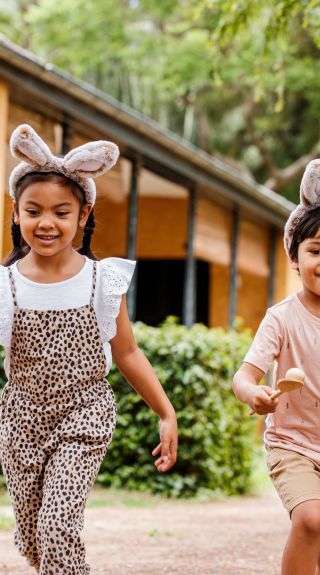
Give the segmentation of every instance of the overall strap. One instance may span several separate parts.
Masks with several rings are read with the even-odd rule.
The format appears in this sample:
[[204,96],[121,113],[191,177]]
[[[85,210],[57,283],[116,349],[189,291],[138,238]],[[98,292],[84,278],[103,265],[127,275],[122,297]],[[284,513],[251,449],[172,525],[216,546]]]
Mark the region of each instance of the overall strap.
[[15,307],[16,306],[18,306],[16,294],[16,288],[15,283],[12,272],[11,266],[9,266],[8,269],[10,283],[12,295]]
[[96,284],[96,270],[97,262],[95,261],[93,261],[93,268],[92,285],[92,289],[90,301],[90,306],[93,307],[94,305],[94,300]]

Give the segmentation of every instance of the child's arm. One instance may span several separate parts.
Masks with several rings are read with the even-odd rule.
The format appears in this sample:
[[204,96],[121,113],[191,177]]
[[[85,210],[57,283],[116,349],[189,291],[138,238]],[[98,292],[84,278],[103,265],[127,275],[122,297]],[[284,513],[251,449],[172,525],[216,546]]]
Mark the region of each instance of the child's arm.
[[170,469],[174,464],[176,460],[178,439],[177,424],[174,408],[165,393],[149,361],[137,345],[135,341],[127,311],[126,301],[126,297],[124,294],[122,301],[119,314],[117,318],[117,334],[110,342],[114,360],[117,366],[128,382],[142,398],[146,403],[161,419],[160,426],[160,444],[151,452],[155,456],[161,452],[161,457],[155,461],[155,465],[159,471],[164,472]]
[[264,372],[250,363],[243,363],[242,365],[236,373],[233,380],[233,389],[237,399],[247,404],[258,414],[263,415],[275,411],[278,403],[277,399],[273,400],[269,398],[273,391],[269,386],[260,386],[259,383],[264,375]]

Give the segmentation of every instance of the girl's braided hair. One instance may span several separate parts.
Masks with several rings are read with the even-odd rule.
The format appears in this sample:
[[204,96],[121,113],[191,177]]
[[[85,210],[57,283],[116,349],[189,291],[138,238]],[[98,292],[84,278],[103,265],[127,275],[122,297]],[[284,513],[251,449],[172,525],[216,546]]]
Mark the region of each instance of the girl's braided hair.
[[[78,200],[80,204],[80,213],[86,202],[85,194],[79,185],[74,181],[61,174],[53,172],[33,172],[23,177],[18,183],[16,193],[16,198],[17,204],[21,194],[30,184],[42,181],[50,181],[69,188],[72,193]],[[18,260],[23,258],[30,251],[30,247],[26,243],[22,236],[20,226],[14,222],[14,214],[12,214],[11,229],[11,234],[13,245],[13,249],[2,264],[7,267],[11,265]],[[94,232],[95,226],[95,222],[93,210],[91,210],[85,226],[82,238],[82,245],[77,249],[78,253],[84,255],[93,260],[97,260],[91,249],[91,238]]]

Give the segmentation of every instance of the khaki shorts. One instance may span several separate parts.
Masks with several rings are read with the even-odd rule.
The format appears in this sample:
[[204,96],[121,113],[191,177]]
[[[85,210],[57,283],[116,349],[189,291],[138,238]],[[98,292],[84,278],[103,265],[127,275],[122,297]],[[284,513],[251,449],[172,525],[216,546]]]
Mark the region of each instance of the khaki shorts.
[[292,511],[298,504],[311,499],[320,499],[320,465],[316,463],[304,455],[285,449],[274,447],[267,447],[267,464],[270,477],[286,510],[290,515]]

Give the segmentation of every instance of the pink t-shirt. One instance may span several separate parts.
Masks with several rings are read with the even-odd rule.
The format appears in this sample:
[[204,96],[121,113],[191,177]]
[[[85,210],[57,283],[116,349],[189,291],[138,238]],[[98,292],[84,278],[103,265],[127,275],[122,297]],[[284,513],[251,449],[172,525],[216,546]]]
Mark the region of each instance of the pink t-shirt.
[[276,412],[266,417],[265,445],[284,448],[304,454],[320,464],[320,318],[312,314],[301,302],[297,294],[290,296],[269,309],[258,330],[244,361],[253,365],[266,372],[274,361],[273,386],[275,387],[277,380],[284,377],[288,369],[295,367],[302,369],[306,375],[304,388],[281,395]]

